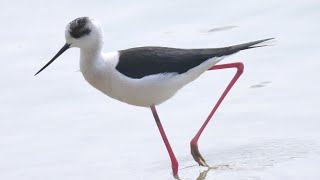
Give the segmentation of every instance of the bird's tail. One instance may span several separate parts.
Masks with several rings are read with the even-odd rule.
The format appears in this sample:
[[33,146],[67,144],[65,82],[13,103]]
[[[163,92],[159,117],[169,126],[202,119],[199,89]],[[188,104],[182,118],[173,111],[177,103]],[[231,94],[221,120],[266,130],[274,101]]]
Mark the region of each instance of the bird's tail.
[[226,48],[231,48],[228,50],[232,51],[237,52],[242,50],[255,48],[260,47],[268,46],[272,45],[268,43],[272,42],[270,41],[275,39],[274,38],[267,38],[269,39],[264,39],[255,41],[242,44],[231,46]]
[[255,48],[259,47],[270,46],[271,44],[270,45],[271,40],[274,40],[274,38],[267,38],[269,39],[264,39],[250,42],[237,45],[230,46],[221,48],[216,48],[208,49],[204,51],[201,51],[209,54],[209,56],[214,57],[218,57],[231,55],[243,50]]

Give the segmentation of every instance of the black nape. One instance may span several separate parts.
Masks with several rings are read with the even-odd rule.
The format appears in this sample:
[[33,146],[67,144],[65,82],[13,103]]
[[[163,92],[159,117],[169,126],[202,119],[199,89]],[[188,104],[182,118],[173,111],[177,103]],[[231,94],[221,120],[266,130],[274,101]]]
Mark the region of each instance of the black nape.
[[69,32],[72,37],[76,38],[76,39],[84,36],[90,34],[91,30],[87,27],[87,23],[89,22],[89,18],[87,17],[81,17],[76,19],[71,22],[70,21],[69,28]]

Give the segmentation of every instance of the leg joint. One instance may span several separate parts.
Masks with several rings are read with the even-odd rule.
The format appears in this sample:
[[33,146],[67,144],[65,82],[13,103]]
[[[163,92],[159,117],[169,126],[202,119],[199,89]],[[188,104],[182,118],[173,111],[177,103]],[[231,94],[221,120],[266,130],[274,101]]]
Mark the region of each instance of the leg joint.
[[237,69],[238,73],[242,74],[244,70],[244,64],[242,62],[238,62],[237,61],[236,66],[238,70]]

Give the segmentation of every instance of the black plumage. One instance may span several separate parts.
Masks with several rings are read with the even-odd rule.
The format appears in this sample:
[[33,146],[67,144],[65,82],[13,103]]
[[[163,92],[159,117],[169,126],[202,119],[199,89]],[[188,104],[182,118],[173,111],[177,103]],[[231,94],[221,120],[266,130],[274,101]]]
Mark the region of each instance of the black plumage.
[[162,73],[176,73],[180,74],[186,72],[191,69],[197,66],[211,58],[224,56],[233,54],[242,50],[258,47],[262,47],[256,44],[258,44],[272,39],[266,39],[243,44],[228,47],[220,48],[198,49],[182,49],[163,47],[141,47],[128,49],[120,51],[119,61],[116,68],[119,72],[131,78],[138,79],[150,75]]
[[89,22],[89,18],[87,17],[82,17],[78,18],[69,23],[69,32],[72,37],[77,39],[86,35],[90,34],[91,30],[87,27],[87,23]]

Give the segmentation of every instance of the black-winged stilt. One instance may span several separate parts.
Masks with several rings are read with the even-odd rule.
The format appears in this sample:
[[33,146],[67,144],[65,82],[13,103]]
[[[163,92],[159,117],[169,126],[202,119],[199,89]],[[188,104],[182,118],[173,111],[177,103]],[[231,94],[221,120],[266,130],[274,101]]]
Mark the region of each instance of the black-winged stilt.
[[180,89],[184,86],[197,78],[207,70],[213,70],[231,68],[237,68],[237,71],[204,123],[191,142],[191,153],[195,161],[202,166],[208,166],[204,159],[199,152],[197,143],[201,134],[226,95],[243,72],[243,64],[239,62],[215,65],[224,58],[243,50],[264,46],[262,43],[272,39],[265,39],[237,45],[221,48],[193,49],[182,49],[163,47],[141,47],[117,51],[118,52],[103,53],[101,52],[103,45],[103,33],[99,24],[93,19],[86,17],[82,17],[74,20],[67,25],[65,32],[66,43],[58,53],[42,68],[34,75],[39,73],[49,65],[66,50],[72,47],[76,47],[80,48],[80,69],[86,81],[98,90],[111,97],[120,101],[133,105],[145,107],[150,107],[159,130],[170,157],[174,177],[178,178],[178,162],[169,143],[156,110],[155,106],[160,104],[169,99]]

